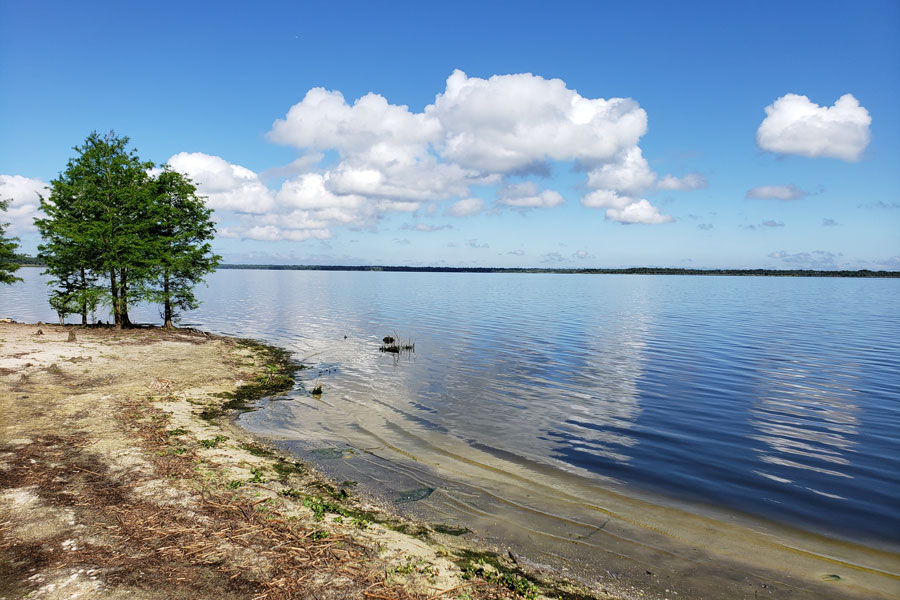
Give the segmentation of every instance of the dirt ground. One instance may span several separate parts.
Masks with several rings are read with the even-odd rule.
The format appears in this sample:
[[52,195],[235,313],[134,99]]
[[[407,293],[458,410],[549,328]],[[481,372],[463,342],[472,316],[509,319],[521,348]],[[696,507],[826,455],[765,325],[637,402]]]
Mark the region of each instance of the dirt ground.
[[454,532],[404,520],[355,496],[350,482],[329,482],[309,466],[274,452],[232,425],[228,409],[255,391],[272,391],[291,384],[286,358],[261,345],[188,331],[128,330],[0,323],[0,599],[27,598],[176,598],[273,599],[280,598],[405,600],[409,599],[562,598],[613,598],[609,590],[584,591],[571,585],[544,580],[503,556],[470,548],[456,540]]

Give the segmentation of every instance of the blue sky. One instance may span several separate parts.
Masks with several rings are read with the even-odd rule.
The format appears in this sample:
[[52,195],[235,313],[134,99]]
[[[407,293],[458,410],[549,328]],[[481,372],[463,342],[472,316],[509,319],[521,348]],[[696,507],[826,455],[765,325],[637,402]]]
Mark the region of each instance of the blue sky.
[[900,2],[813,2],[353,3],[314,6],[303,3],[77,3],[0,1],[0,195],[13,201],[4,219],[29,253],[39,241],[30,223],[36,211],[36,191],[60,173],[73,150],[94,129],[129,136],[143,159],[169,163],[193,176],[220,223],[215,247],[229,262],[583,267],[900,268]]

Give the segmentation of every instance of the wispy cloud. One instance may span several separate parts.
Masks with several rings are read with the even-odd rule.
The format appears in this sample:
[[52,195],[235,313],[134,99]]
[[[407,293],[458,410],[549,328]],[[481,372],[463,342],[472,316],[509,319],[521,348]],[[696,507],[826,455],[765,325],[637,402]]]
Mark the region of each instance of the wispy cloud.
[[479,243],[479,240],[477,238],[473,238],[466,241],[466,245],[469,247],[479,249],[485,249],[490,247],[488,243]]
[[761,186],[755,187],[747,191],[745,198],[750,199],[772,199],[784,201],[798,200],[811,194],[792,184],[787,185]]
[[412,230],[420,232],[426,232],[426,233],[444,230],[452,229],[452,225],[447,224],[443,225],[430,225],[422,223],[417,223],[413,224],[407,223],[401,224],[401,229],[406,230]]
[[871,203],[860,204],[856,207],[864,209],[887,210],[895,210],[900,209],[900,203],[895,202],[891,203],[886,203],[882,201],[878,201]]
[[657,184],[658,189],[677,191],[696,190],[705,189],[709,186],[707,180],[703,175],[696,173],[690,173],[680,178],[670,175],[665,175]]
[[776,228],[785,227],[784,223],[769,219],[770,220],[763,220],[761,223],[757,224],[744,225],[743,227],[747,229],[754,230],[764,228]]
[[770,253],[768,257],[795,268],[825,269],[828,270],[837,268],[836,260],[843,256],[841,253],[834,253],[829,251],[819,250],[808,252],[789,253],[782,250]]

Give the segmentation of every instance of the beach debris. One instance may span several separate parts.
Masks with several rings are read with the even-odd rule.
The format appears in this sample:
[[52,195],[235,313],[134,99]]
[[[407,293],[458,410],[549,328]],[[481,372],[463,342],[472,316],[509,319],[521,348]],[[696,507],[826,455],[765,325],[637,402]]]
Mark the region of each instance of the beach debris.
[[74,330],[70,330],[68,334],[67,342],[75,342],[77,341],[75,332]]
[[44,335],[42,330],[40,329],[38,329],[35,333],[34,335]]
[[842,579],[839,575],[835,574],[826,574],[821,577],[822,581],[830,582],[839,581]]
[[404,344],[397,333],[395,332],[394,336],[385,336],[382,340],[383,344],[378,348],[382,352],[397,354],[404,352],[414,353],[415,344],[410,338]]
[[323,392],[323,387],[321,383],[317,383],[312,389],[310,393],[314,396],[321,396]]
[[154,377],[148,385],[151,390],[158,391],[167,390],[173,388],[175,382],[173,380],[158,378]]
[[395,503],[406,503],[420,501],[430,496],[436,489],[429,487],[424,487],[404,491],[399,494],[394,500]]
[[1,320],[0,318],[0,323],[9,324],[15,323],[17,322],[10,318],[2,318]]

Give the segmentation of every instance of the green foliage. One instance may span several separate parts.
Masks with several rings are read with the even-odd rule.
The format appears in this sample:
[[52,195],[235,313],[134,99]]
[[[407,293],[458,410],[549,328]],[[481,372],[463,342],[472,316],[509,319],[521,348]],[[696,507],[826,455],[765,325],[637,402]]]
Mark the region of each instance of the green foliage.
[[207,448],[215,448],[221,443],[227,440],[228,438],[222,435],[216,435],[215,437],[210,439],[200,440],[200,444]]
[[467,561],[462,565],[463,571],[463,579],[471,579],[479,577],[490,583],[504,587],[510,591],[527,600],[534,600],[537,596],[538,590],[536,586],[525,577],[496,564],[490,564],[485,562]]
[[[16,277],[12,274],[20,267],[16,260],[16,251],[18,238],[5,236],[7,224],[0,222],[0,283],[11,284],[17,281],[21,281],[21,278]],[[5,212],[8,206],[8,201],[0,199],[0,212]]]
[[129,326],[128,308],[142,299],[162,303],[167,326],[172,326],[178,311],[197,307],[191,288],[218,264],[219,257],[212,254],[209,243],[214,233],[211,215],[189,179],[165,166],[159,174],[150,175],[153,163],[140,160],[135,151],[128,148],[128,139],[111,132],[103,137],[92,131],[58,178],[51,181],[49,198],[41,198],[41,208],[46,217],[34,220],[43,238],[38,258],[44,262],[54,290],[51,295],[51,304],[63,321],[68,314],[81,314],[83,324],[87,324],[89,315],[101,304],[110,305],[117,327]]
[[254,476],[248,480],[248,483],[264,483],[267,481],[264,477],[264,468],[252,468],[250,473]]
[[148,297],[163,305],[163,319],[166,327],[172,327],[179,311],[194,309],[198,304],[192,288],[207,274],[214,270],[222,258],[212,253],[210,242],[213,238],[215,230],[211,217],[212,211],[205,206],[203,199],[196,194],[196,188],[189,178],[164,165],[162,172],[150,182],[150,205],[153,224],[151,250],[154,259],[147,282]]

